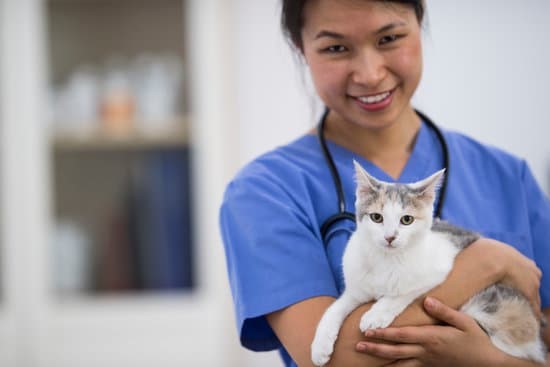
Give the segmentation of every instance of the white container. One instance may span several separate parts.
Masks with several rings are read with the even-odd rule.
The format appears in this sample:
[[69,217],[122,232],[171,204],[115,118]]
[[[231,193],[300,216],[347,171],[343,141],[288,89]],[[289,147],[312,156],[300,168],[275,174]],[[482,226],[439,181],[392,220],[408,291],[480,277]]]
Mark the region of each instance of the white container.
[[80,293],[89,290],[92,284],[92,256],[90,245],[90,240],[83,229],[79,225],[73,221],[67,220],[61,220],[56,226],[52,241],[52,261],[54,276],[54,286],[55,290],[62,294],[75,293]]

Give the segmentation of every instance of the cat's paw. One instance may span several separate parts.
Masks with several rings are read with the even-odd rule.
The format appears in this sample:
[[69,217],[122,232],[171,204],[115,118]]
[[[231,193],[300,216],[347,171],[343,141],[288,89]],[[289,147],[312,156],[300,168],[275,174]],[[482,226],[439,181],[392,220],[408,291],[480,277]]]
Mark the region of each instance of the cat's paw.
[[395,317],[391,314],[386,312],[374,310],[371,309],[363,314],[360,321],[360,331],[364,332],[371,329],[385,328],[391,324]]
[[323,337],[316,335],[312,343],[311,348],[311,358],[313,363],[317,366],[322,366],[326,364],[330,359],[333,349],[336,338],[336,336],[332,337],[326,335]]

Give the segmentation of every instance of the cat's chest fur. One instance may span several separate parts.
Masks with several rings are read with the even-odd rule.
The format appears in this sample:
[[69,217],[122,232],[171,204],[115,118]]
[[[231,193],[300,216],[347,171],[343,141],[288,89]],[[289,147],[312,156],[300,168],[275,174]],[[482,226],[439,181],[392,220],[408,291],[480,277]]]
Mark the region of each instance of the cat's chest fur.
[[446,236],[440,233],[430,231],[413,246],[401,249],[384,249],[368,242],[369,240],[357,232],[352,235],[343,256],[343,269],[346,288],[357,293],[358,297],[370,296],[377,299],[383,296],[397,296],[426,289],[430,289],[444,280],[452,268],[454,259],[459,250]]

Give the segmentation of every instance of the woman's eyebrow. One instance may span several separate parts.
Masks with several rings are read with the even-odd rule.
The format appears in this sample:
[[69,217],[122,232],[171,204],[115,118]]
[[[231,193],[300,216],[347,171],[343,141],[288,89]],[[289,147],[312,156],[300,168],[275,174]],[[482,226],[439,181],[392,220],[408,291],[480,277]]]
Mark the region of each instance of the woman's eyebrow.
[[[345,38],[345,36],[339,33],[331,31],[325,30],[321,30],[321,31],[317,33],[314,39],[316,40],[325,37],[337,39],[341,39]],[[401,21],[399,22],[393,22],[383,26],[377,30],[376,30],[374,34],[380,34],[401,26],[405,26],[408,24],[405,22]]]
[[379,28],[375,33],[376,34],[378,34],[386,32],[398,27],[407,25],[407,23],[403,21],[399,21],[401,22],[393,22]]
[[318,32],[314,39],[317,40],[317,39],[325,37],[339,39],[343,39],[344,37],[343,35],[335,32],[325,30],[321,30],[323,31]]

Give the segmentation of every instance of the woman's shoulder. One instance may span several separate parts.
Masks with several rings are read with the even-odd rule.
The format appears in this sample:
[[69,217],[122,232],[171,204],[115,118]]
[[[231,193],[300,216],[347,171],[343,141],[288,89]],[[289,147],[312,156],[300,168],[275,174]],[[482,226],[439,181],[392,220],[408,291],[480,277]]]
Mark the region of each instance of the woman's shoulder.
[[492,144],[483,142],[466,134],[451,130],[445,129],[443,132],[449,149],[453,157],[457,157],[470,165],[483,167],[483,169],[492,169],[508,171],[512,170],[515,174],[519,174],[525,164],[524,160],[516,155]]
[[319,169],[319,161],[322,157],[318,148],[317,143],[316,136],[312,135],[304,135],[291,142],[273,149],[260,155],[244,165],[235,175],[231,180],[226,189],[230,191],[232,187],[251,188],[255,188],[265,186],[277,186],[281,188],[288,186],[292,186],[296,189],[300,181],[316,175],[316,173]]

